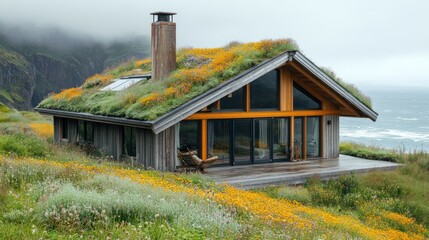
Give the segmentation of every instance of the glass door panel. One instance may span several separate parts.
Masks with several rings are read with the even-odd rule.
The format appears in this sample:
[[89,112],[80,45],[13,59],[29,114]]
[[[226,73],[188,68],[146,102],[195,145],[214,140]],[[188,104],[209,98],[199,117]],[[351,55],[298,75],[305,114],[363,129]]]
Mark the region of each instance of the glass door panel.
[[320,117],[307,117],[306,130],[306,142],[307,140],[306,147],[306,156],[310,158],[315,157],[320,157],[320,127]]
[[289,118],[274,118],[273,121],[273,155],[273,159],[276,160],[285,160],[289,159],[290,155],[289,151],[290,145],[290,135]]
[[270,119],[255,119],[254,122],[254,151],[253,155],[254,159],[254,163],[263,162],[267,162],[271,161],[270,153],[271,145],[271,123]]
[[252,119],[238,119],[233,121],[234,123],[233,131],[234,157],[234,164],[246,164],[251,163],[251,148],[252,144],[251,127]]
[[303,159],[303,121],[304,123],[303,118],[299,117],[300,118],[296,117],[298,118],[294,118],[294,138],[292,158],[295,159]]
[[209,157],[218,156],[218,160],[212,165],[230,165],[230,135],[231,137],[230,130],[230,120],[209,120],[207,124],[207,130],[208,156]]

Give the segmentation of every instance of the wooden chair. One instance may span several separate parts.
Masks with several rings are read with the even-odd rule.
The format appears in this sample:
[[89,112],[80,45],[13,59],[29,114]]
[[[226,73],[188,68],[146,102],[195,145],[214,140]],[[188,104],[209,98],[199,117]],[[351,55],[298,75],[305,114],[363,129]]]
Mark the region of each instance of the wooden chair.
[[182,165],[181,168],[185,169],[186,173],[188,171],[194,171],[198,170],[202,173],[205,173],[205,168],[210,164],[214,163],[218,158],[217,156],[212,157],[208,159],[204,160],[200,159],[196,154],[198,153],[195,151],[191,151],[187,148],[187,152],[182,152],[178,149],[177,151],[179,160],[180,160]]

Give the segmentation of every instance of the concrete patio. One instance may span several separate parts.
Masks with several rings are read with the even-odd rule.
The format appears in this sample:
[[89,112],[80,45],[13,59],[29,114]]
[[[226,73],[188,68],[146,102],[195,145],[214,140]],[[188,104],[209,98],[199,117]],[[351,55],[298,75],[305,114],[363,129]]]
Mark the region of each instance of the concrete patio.
[[340,155],[339,159],[308,160],[299,162],[286,162],[248,165],[207,168],[207,175],[218,183],[227,183],[238,187],[247,189],[252,188],[258,188],[273,185],[280,185],[284,184],[288,185],[305,183],[308,178],[316,176],[324,180],[339,177],[339,176],[354,173],[366,173],[374,171],[387,171],[397,169],[401,164],[383,161],[372,160],[368,160],[344,155]]

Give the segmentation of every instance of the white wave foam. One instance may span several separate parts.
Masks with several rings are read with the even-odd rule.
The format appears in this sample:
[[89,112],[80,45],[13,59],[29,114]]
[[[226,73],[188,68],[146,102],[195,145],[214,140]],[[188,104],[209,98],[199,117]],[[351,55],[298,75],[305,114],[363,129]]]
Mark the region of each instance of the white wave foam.
[[397,117],[398,120],[411,121],[416,121],[420,119],[416,118],[409,118]]
[[377,140],[380,139],[384,139],[389,138],[387,139],[404,140],[409,140],[417,142],[429,141],[429,133],[420,133],[400,130],[394,129],[379,130],[373,129],[361,129],[359,130],[354,130],[344,131],[340,133],[341,137],[356,138],[372,138]]

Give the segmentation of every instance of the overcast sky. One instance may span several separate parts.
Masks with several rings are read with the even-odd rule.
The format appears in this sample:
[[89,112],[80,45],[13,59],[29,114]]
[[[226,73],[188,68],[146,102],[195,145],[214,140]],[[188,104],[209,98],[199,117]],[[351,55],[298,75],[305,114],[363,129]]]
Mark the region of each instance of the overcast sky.
[[332,68],[340,77],[365,89],[370,89],[375,85],[398,86],[408,85],[429,87],[429,1],[396,1],[388,0],[371,1],[367,0],[345,1],[338,0],[326,1],[299,1],[265,0],[261,1],[227,0],[206,1],[196,0],[123,0],[119,1],[93,0],[0,0],[0,22],[7,25],[23,25],[46,27],[57,27],[76,34],[90,35],[102,39],[115,39],[131,35],[149,35],[152,18],[148,13],[156,11],[170,11],[179,13],[174,19],[177,24],[177,47],[189,46],[198,47],[218,47],[234,40],[243,42],[291,37],[296,40],[304,54],[318,65]]

